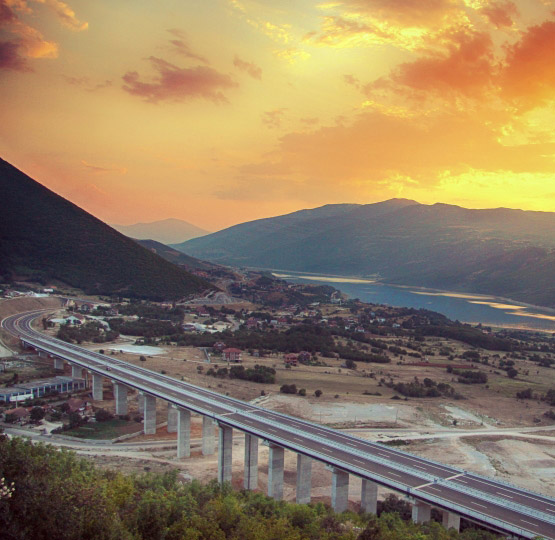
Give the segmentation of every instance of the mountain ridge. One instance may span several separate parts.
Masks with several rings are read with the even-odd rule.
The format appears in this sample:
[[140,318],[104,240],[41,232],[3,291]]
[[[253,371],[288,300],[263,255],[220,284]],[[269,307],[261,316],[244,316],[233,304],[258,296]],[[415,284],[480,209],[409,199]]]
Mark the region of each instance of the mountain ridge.
[[555,307],[555,213],[505,209],[471,209],[443,203],[424,205],[411,200],[394,199],[367,205],[339,205],[335,212],[326,206],[322,216],[317,208],[312,210],[307,221],[297,212],[291,221],[287,215],[264,219],[262,228],[259,221],[242,224],[174,246],[187,254],[217,263],[344,275],[378,275],[385,281],[396,284],[492,294],[539,305]]
[[51,280],[57,280],[82,290],[88,294],[102,294],[126,296],[156,300],[177,299],[209,289],[215,289],[211,284],[189,273],[146,249],[64,198],[53,192],[0,158],[0,206],[0,275],[7,279],[25,279],[46,283]]
[[210,232],[182,219],[174,218],[168,218],[149,222],[140,222],[129,225],[111,224],[110,226],[123,234],[134,239],[145,240],[154,240],[164,244],[169,244],[186,241],[190,239],[210,234]]

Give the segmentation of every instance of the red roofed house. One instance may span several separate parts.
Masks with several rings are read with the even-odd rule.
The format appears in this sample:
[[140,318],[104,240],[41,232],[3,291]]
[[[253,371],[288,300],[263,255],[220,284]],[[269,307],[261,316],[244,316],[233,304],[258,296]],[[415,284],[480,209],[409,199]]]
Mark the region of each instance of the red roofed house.
[[225,361],[230,362],[241,362],[241,358],[242,352],[240,349],[234,348],[227,348],[223,350],[223,357]]
[[297,354],[291,353],[285,355],[284,360],[286,365],[298,366],[297,365],[298,361],[298,357]]

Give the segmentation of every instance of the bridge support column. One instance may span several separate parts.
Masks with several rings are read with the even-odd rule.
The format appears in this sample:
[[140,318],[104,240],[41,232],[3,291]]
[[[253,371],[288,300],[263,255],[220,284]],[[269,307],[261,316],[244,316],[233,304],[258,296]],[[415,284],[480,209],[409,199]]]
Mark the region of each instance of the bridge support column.
[[63,370],[64,368],[64,363],[63,359],[55,357],[54,360],[54,369],[57,370]]
[[77,378],[81,379],[83,378],[82,367],[74,364],[72,364],[72,378]]
[[92,373],[92,391],[93,399],[99,401],[103,400],[103,379],[102,375]]
[[416,500],[412,506],[412,520],[416,523],[424,523],[430,521],[431,517],[431,506],[428,504],[421,501]]
[[146,394],[144,396],[144,412],[143,416],[144,428],[144,433],[148,435],[149,434],[156,434],[156,397]]
[[447,511],[442,511],[442,523],[444,527],[448,530],[452,528],[458,532],[460,528],[460,515]]
[[332,493],[331,500],[332,506],[335,512],[340,513],[347,510],[348,504],[349,474],[342,470],[333,467],[332,472]]
[[178,442],[177,451],[177,458],[179,459],[187,457],[190,457],[190,432],[191,414],[189,410],[183,409],[177,409],[177,438]]
[[144,395],[143,393],[139,391],[137,395],[137,408],[140,414],[141,413],[144,411]]
[[378,484],[366,479],[362,479],[361,496],[361,508],[363,512],[368,513],[377,514],[377,506]]
[[296,504],[308,504],[311,500],[311,481],[312,459],[300,453],[297,456],[297,467],[296,490]]
[[253,490],[258,487],[258,438],[253,435],[245,434],[245,444],[244,467],[244,489]]
[[168,403],[167,418],[167,433],[173,433],[177,432],[178,412],[176,408],[172,404]]
[[213,419],[207,416],[203,416],[202,433],[202,455],[210,455],[214,453],[214,424]]
[[227,425],[219,424],[219,438],[218,461],[218,483],[231,482],[232,476],[232,455],[233,433],[233,429]]
[[271,443],[269,445],[268,481],[268,496],[280,501],[283,497],[284,464],[284,448]]
[[113,382],[114,391],[115,407],[115,411],[116,415],[126,415],[128,411],[127,404],[127,387],[120,383]]

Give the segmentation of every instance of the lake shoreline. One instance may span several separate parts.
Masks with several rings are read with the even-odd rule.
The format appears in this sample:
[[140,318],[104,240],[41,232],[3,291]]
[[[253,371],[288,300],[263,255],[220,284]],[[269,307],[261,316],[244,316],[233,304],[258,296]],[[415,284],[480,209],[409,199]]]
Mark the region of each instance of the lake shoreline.
[[[555,309],[544,306],[540,306],[491,294],[463,292],[389,283],[379,279],[373,279],[368,276],[350,276],[271,269],[264,269],[277,277],[287,280],[299,280],[330,284],[351,298],[359,298],[366,303],[383,304],[399,307],[408,307],[428,309],[441,313],[452,319],[474,324],[480,324],[497,328],[515,329],[543,332],[555,332]],[[483,318],[476,313],[465,316],[461,313],[454,315],[452,311],[458,309],[452,304],[457,301],[462,303],[457,308],[473,306],[478,309],[482,307],[496,310],[498,314],[484,310],[482,314]],[[398,291],[408,296],[404,301],[397,298],[388,298],[377,301],[367,297],[380,291]],[[529,319],[544,320],[543,324],[525,323]],[[364,286],[368,288],[355,291],[351,289]],[[423,296],[421,301],[414,300],[416,296]],[[376,288],[376,291],[369,292],[370,288]],[[444,302],[450,302],[451,306],[446,306]],[[520,319],[506,320],[512,317]]]

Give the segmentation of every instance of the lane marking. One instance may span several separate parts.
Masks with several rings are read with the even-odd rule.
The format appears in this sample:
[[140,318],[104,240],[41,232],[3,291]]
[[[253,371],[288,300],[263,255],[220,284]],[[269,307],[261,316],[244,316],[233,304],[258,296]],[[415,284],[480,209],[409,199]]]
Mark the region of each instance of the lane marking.
[[481,506],[479,507],[485,508],[487,509],[488,507],[484,505],[477,503],[473,501],[469,501],[469,503],[474,505],[477,506]]
[[534,523],[532,523],[523,519],[521,519],[519,520],[530,525],[535,526],[533,527],[538,527],[538,525]]
[[497,492],[497,494],[507,498],[513,499],[514,498],[510,496],[499,492]]
[[366,462],[358,459],[353,459],[354,462],[360,463],[364,465],[366,465]]
[[402,478],[402,476],[396,473],[391,472],[387,471],[389,472],[387,474],[396,476],[400,478]]

